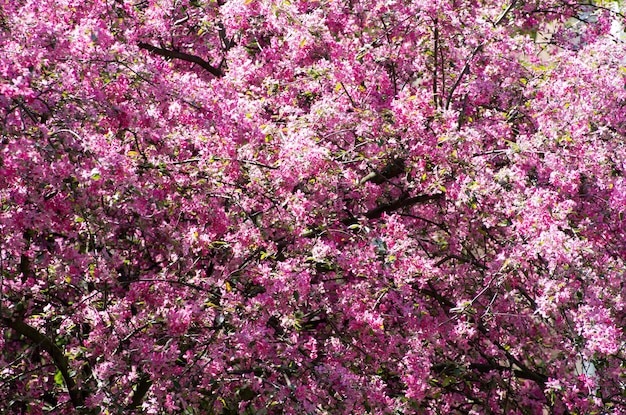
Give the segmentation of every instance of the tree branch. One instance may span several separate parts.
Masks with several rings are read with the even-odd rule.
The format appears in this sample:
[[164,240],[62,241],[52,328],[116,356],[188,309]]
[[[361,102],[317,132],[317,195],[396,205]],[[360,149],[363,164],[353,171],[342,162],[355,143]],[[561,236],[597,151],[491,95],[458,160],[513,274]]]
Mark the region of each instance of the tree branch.
[[[447,97],[445,109],[448,110],[452,101],[453,95],[455,91],[459,86],[464,76],[469,73],[470,68],[470,64],[473,60],[476,55],[481,51],[483,46],[488,42],[484,41],[477,46],[476,46],[470,55],[466,60],[464,65],[457,78],[454,84],[450,90]],[[515,6],[519,0],[512,0],[508,7],[507,7],[494,23],[493,25],[494,27],[498,26]]]
[[457,78],[454,84],[450,90],[447,97],[445,109],[448,110],[452,101],[453,96],[455,91],[459,86],[465,74],[469,73],[470,69],[469,70],[470,64],[474,58],[483,47],[486,42],[483,42],[474,48],[474,49],[470,55],[466,60],[464,65]]
[[544,387],[546,382],[548,381],[548,377],[540,373],[534,372],[526,368],[522,369],[513,367],[513,368],[500,365],[496,364],[484,363],[471,363],[469,368],[476,370],[482,373],[487,373],[493,370],[501,372],[506,371],[511,371],[517,378],[522,379],[531,380],[538,384],[539,386]]
[[198,56],[176,51],[166,49],[154,46],[143,42],[138,43],[139,48],[146,50],[150,52],[164,57],[170,59],[177,59],[196,64],[200,66],[216,77],[221,77],[225,74],[221,70],[213,66],[208,62]]
[[438,22],[436,18],[434,21],[434,48],[433,55],[434,59],[433,70],[433,84],[432,86],[434,103],[436,108],[439,108],[441,99],[440,99],[438,91],[438,70],[439,46],[439,37]]
[[431,195],[420,195],[412,197],[406,197],[406,195],[401,196],[400,198],[390,203],[381,205],[366,212],[364,216],[369,219],[376,219],[381,217],[383,213],[391,212],[420,203],[423,203],[435,200],[439,200],[443,198],[445,194],[443,193],[436,193]]
[[141,405],[143,400],[149,389],[152,384],[152,380],[150,378],[147,374],[143,373],[140,377],[130,403],[127,408],[127,409],[131,411],[136,409]]
[[1,320],[6,326],[14,330],[45,350],[51,356],[56,367],[60,372],[63,378],[69,393],[72,404],[75,409],[83,407],[85,403],[83,395],[77,386],[74,380],[69,373],[69,366],[68,359],[60,348],[49,338],[41,333],[33,327],[20,320],[14,320],[10,318],[2,317]]
[[401,158],[392,158],[380,171],[375,169],[359,181],[359,184],[363,184],[369,181],[376,184],[381,184],[394,178],[399,176],[405,172],[405,160]]

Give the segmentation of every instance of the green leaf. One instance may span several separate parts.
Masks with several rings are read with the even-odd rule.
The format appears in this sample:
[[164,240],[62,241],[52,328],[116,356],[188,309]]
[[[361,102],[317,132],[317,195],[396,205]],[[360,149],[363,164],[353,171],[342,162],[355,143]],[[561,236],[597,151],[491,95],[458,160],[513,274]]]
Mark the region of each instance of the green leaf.
[[64,379],[62,374],[60,370],[57,370],[55,374],[54,379],[55,383],[60,386],[64,386]]

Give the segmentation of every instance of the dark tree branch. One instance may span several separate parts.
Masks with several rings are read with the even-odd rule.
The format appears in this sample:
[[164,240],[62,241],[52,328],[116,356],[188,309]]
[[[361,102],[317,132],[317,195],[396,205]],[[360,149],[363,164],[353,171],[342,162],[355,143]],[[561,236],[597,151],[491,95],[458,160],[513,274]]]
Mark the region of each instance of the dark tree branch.
[[482,49],[485,43],[483,42],[474,48],[474,49],[470,55],[467,59],[455,82],[449,92],[446,101],[445,109],[448,110],[450,107],[454,93],[458,87],[459,87],[464,76],[470,72],[470,65],[474,58]]
[[433,76],[433,84],[432,86],[434,103],[436,108],[440,108],[440,99],[438,89],[438,69],[439,61],[438,63],[439,53],[439,37],[438,22],[436,18],[434,21],[434,46],[433,55],[434,59]]
[[143,373],[140,377],[130,403],[127,408],[130,411],[137,409],[142,404],[143,400],[149,389],[152,384],[152,380],[150,378],[147,374]]
[[49,338],[41,333],[33,327],[20,320],[14,320],[10,318],[2,317],[1,320],[6,326],[14,330],[45,350],[51,356],[56,367],[60,372],[68,390],[73,407],[77,409],[84,407],[85,400],[83,395],[77,386],[74,380],[69,373],[69,366],[68,359],[60,348]]
[[412,197],[408,197],[404,195],[398,199],[390,203],[381,205],[366,212],[364,216],[369,219],[376,219],[381,217],[383,213],[393,212],[394,211],[417,204],[436,200],[440,200],[446,195],[443,193],[436,193],[431,195],[420,195]]
[[[459,87],[464,76],[470,72],[470,65],[474,58],[482,49],[487,42],[484,41],[477,46],[476,46],[470,55],[466,60],[464,65],[457,78],[454,84],[450,90],[447,97],[446,102],[445,108],[447,111],[450,107],[455,90]],[[508,7],[507,7],[494,23],[493,26],[495,27],[499,25],[506,17],[515,6],[519,0],[512,0]]]
[[196,64],[200,66],[216,77],[221,77],[224,75],[223,71],[213,66],[208,62],[198,56],[176,51],[166,49],[154,46],[143,42],[138,43],[139,48],[146,50],[150,52],[164,57],[170,59],[177,59]]
[[455,304],[450,300],[444,296],[439,293],[432,284],[430,280],[427,283],[428,288],[420,288],[416,285],[412,286],[418,293],[423,294],[430,297],[435,299],[446,313],[449,314],[449,309],[455,307]]
[[517,378],[522,379],[531,380],[538,384],[539,386],[544,387],[546,381],[548,381],[548,377],[540,373],[534,372],[526,368],[523,369],[519,368],[513,368],[496,364],[484,363],[471,363],[469,368],[476,370],[482,373],[487,373],[493,370],[501,372],[506,371],[511,371]]
[[450,254],[446,256],[437,262],[434,266],[438,267],[444,264],[448,261],[454,259],[458,260],[462,263],[470,263],[478,268],[482,270],[487,270],[488,268],[486,265],[482,264],[474,258],[461,256],[461,255]]
[[381,184],[394,178],[399,176],[405,172],[405,163],[404,159],[398,158],[394,158],[387,163],[380,171],[375,169],[370,173],[361,179],[359,183],[363,184],[369,181],[376,184]]

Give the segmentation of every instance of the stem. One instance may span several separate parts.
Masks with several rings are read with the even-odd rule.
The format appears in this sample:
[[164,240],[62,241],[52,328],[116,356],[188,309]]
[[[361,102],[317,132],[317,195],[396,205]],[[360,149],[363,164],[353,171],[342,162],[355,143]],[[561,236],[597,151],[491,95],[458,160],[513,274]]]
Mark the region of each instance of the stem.
[[357,108],[357,107],[351,96],[345,87],[343,83],[344,82],[339,82],[339,83],[343,90],[346,94],[349,100],[352,105],[353,108]]
[[436,108],[439,108],[440,104],[440,98],[438,92],[438,64],[439,52],[438,48],[439,40],[439,33],[437,23],[437,19],[435,19],[434,24],[434,49],[433,54],[434,58],[433,79],[433,83],[432,87],[433,91],[433,98]]

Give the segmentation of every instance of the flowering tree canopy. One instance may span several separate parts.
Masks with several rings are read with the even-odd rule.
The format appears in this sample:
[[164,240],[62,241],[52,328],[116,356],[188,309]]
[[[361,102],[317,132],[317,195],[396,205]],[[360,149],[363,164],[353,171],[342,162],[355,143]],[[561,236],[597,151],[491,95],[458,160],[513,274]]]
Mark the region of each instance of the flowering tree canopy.
[[561,0],[87,0],[0,0],[0,401],[8,414],[138,413],[217,414],[626,414],[626,220],[626,132],[625,47],[618,34],[624,18],[616,2]]

